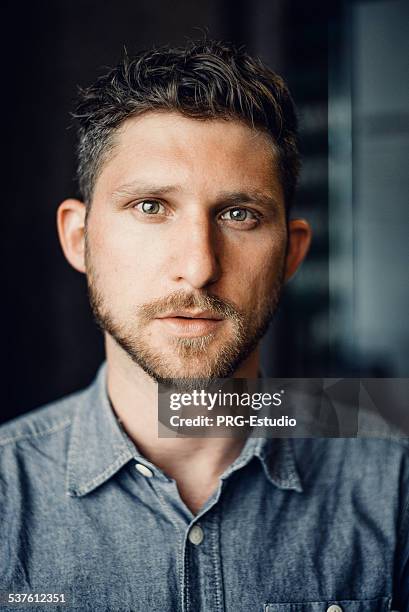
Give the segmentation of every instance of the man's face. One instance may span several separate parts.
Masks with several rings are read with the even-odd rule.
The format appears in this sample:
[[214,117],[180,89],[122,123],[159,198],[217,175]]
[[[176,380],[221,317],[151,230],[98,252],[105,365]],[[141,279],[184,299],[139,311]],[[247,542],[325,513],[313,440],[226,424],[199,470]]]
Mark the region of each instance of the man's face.
[[101,325],[137,364],[157,380],[184,378],[205,379],[230,376],[252,352],[265,331],[276,306],[283,281],[287,235],[283,193],[279,180],[272,143],[268,137],[234,120],[199,120],[186,118],[176,113],[154,112],[126,120],[117,135],[116,143],[97,180],[87,222],[86,243],[86,269],[92,307]]

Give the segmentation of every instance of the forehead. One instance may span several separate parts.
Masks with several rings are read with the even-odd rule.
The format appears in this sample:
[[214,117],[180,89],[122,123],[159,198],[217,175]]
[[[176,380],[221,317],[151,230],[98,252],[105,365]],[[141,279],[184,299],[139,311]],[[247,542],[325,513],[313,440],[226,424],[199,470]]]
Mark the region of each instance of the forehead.
[[207,120],[192,119],[173,112],[150,112],[141,116],[129,118],[121,126],[114,137],[113,144],[96,182],[94,194],[114,191],[119,185],[141,180],[154,184],[176,184],[186,191],[204,191],[210,196],[220,188],[227,189],[252,188],[271,192],[278,198],[283,198],[277,170],[277,156],[273,141],[268,135],[250,127],[238,120],[213,119]]

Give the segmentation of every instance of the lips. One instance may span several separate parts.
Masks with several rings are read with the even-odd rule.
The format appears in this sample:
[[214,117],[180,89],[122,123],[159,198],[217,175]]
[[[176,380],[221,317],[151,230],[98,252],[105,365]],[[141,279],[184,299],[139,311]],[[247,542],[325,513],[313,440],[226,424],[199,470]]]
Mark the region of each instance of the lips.
[[197,312],[185,311],[179,310],[181,311],[174,311],[161,315],[156,318],[163,319],[173,318],[192,319],[198,319],[213,320],[217,321],[223,318],[208,311]]
[[196,337],[206,335],[215,331],[223,320],[220,316],[214,314],[209,311],[194,312],[178,310],[180,311],[173,311],[157,317],[159,324],[165,327],[167,332],[181,337]]

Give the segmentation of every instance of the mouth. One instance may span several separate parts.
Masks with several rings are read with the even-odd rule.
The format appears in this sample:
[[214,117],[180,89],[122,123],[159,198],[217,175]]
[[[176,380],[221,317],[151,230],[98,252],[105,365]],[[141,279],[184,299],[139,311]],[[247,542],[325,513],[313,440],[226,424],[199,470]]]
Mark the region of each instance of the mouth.
[[181,337],[197,337],[210,334],[216,331],[218,327],[222,324],[223,320],[220,316],[208,311],[195,312],[189,311],[174,311],[160,316],[156,319],[160,325],[164,327],[168,333]]
[[163,314],[158,317],[160,319],[174,318],[187,319],[195,319],[218,320],[222,320],[222,317],[213,313],[209,311],[199,311],[177,310],[179,311],[174,311]]

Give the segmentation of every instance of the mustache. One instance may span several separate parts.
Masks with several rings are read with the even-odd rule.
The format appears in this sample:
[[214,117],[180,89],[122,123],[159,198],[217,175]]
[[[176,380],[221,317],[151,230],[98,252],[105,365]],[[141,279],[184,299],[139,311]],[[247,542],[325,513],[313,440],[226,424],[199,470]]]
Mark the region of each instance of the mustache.
[[188,293],[182,290],[174,292],[163,298],[159,298],[143,305],[139,306],[138,311],[140,318],[146,322],[151,320],[171,310],[196,309],[209,311],[215,315],[222,318],[227,318],[239,321],[242,317],[241,313],[235,305],[229,301],[210,294],[204,294]]

